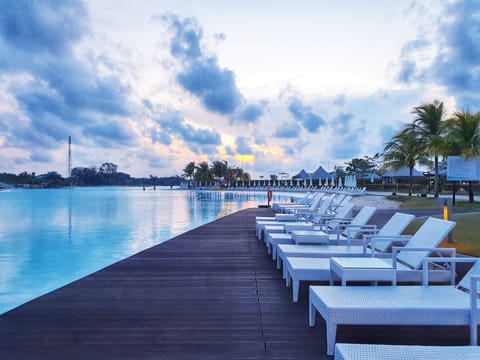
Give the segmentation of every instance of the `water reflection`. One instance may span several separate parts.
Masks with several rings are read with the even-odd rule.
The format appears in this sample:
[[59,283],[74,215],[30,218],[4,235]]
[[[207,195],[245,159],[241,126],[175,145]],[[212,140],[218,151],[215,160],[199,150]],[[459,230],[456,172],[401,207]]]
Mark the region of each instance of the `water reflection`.
[[158,188],[154,191],[144,191],[140,188],[96,188],[0,191],[0,314],[22,303],[131,255],[217,218],[248,207],[255,207],[266,202],[265,193],[172,191]]

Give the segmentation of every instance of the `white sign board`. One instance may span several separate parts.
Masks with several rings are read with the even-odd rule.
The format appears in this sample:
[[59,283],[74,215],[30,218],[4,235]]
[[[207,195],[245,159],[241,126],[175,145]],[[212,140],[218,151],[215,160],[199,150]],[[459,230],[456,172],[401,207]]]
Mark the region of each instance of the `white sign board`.
[[480,180],[480,157],[466,159],[462,157],[458,156],[449,156],[447,160],[447,181],[476,181]]

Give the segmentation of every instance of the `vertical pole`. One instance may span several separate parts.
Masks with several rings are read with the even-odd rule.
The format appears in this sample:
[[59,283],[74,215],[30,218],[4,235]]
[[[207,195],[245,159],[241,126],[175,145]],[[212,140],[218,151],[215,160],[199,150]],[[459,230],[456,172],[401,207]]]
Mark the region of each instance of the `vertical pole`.
[[68,139],[68,176],[70,179],[71,175],[71,136],[69,136]]

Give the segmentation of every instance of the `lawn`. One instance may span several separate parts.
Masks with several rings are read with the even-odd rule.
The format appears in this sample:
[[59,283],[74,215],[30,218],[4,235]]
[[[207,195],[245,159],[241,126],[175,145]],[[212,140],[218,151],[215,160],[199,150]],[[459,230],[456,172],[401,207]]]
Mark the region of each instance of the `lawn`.
[[[470,203],[463,201],[457,201],[456,206],[452,208],[451,220],[457,223],[452,233],[452,237],[453,243],[448,243],[446,239],[441,243],[440,247],[455,247],[458,253],[478,257],[480,257],[480,202]],[[394,200],[402,202],[401,209],[404,210],[413,209],[417,210],[422,209],[434,209],[439,207],[434,199],[402,196],[389,196],[388,199]],[[413,234],[422,225],[425,220],[416,220],[405,231],[406,234]],[[479,212],[476,214],[472,214],[467,212]]]

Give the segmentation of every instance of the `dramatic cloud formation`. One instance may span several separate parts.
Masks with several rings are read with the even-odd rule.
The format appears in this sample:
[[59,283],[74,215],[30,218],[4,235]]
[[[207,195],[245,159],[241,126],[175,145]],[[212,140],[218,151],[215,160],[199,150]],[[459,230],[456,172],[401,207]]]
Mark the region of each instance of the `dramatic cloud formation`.
[[292,114],[297,121],[308,131],[313,133],[318,131],[320,127],[324,125],[325,121],[318,115],[314,112],[311,106],[305,105],[300,99],[296,98],[292,100],[288,109]]
[[0,12],[0,155],[1,171],[19,172],[27,170],[39,173],[56,170],[65,175],[68,135],[72,135],[75,166],[90,166],[109,161],[135,176],[180,174],[187,162],[224,160],[235,165],[241,155],[252,157],[254,162],[244,161],[245,169],[255,176],[267,176],[281,172],[296,173],[302,168],[309,170],[341,164],[354,158],[381,152],[386,141],[406,123],[412,120],[411,108],[439,98],[449,111],[466,108],[476,111],[480,103],[480,6],[477,0],[449,1],[379,2],[375,8],[354,0],[346,0],[351,11],[344,13],[345,2],[304,1],[299,7],[288,3],[196,1],[166,2],[129,2],[85,0],[56,1],[2,0]]
[[253,151],[250,145],[248,145],[248,141],[245,137],[239,136],[241,137],[237,137],[235,142],[237,153],[243,155],[249,155],[253,154]]
[[275,136],[279,138],[284,138],[288,139],[295,138],[299,136],[301,131],[300,126],[296,123],[284,123],[277,127],[277,128],[275,132]]
[[183,69],[177,76],[178,83],[186,90],[197,97],[208,110],[223,115],[232,115],[231,122],[254,122],[265,112],[262,103],[256,104],[245,104],[245,100],[237,86],[234,72],[226,68],[221,68],[218,64],[218,59],[213,55],[205,55],[201,48],[201,43],[203,32],[195,18],[180,19],[177,15],[167,14],[160,18],[168,23],[173,32],[171,43],[171,54],[176,58],[182,61]]
[[[48,149],[58,148],[59,143],[67,141],[68,135],[82,131],[80,127],[86,126],[83,133],[100,141],[96,145],[109,147],[132,144],[131,129],[125,124],[117,124],[118,119],[105,117],[112,115],[127,116],[130,112],[127,97],[129,90],[114,75],[100,76],[90,65],[78,61],[73,50],[73,45],[80,40],[88,28],[88,13],[80,1],[59,2],[55,1],[34,2],[30,1],[5,1],[0,12],[0,70],[17,102],[18,107],[28,120],[20,123],[6,135],[8,145],[37,146]],[[19,75],[23,81],[17,82]],[[40,159],[37,154],[33,159]]]
[[[415,81],[430,81],[445,86],[456,98],[461,108],[469,107],[480,101],[480,73],[479,69],[480,59],[480,15],[479,2],[475,0],[466,0],[462,1],[456,1],[446,4],[446,8],[433,23],[437,24],[436,35],[433,39],[427,38],[417,39],[405,45],[402,50],[398,75],[399,80],[406,83],[411,83]],[[422,60],[429,51],[435,53],[432,60],[426,64]]]
[[221,145],[221,137],[219,133],[213,130],[202,128],[196,128],[186,122],[178,112],[172,111],[161,113],[161,117],[155,120],[159,127],[152,130],[151,133],[152,139],[166,145],[171,145],[174,139],[179,139],[193,152],[198,155],[205,154],[214,154],[216,151],[216,146]]

